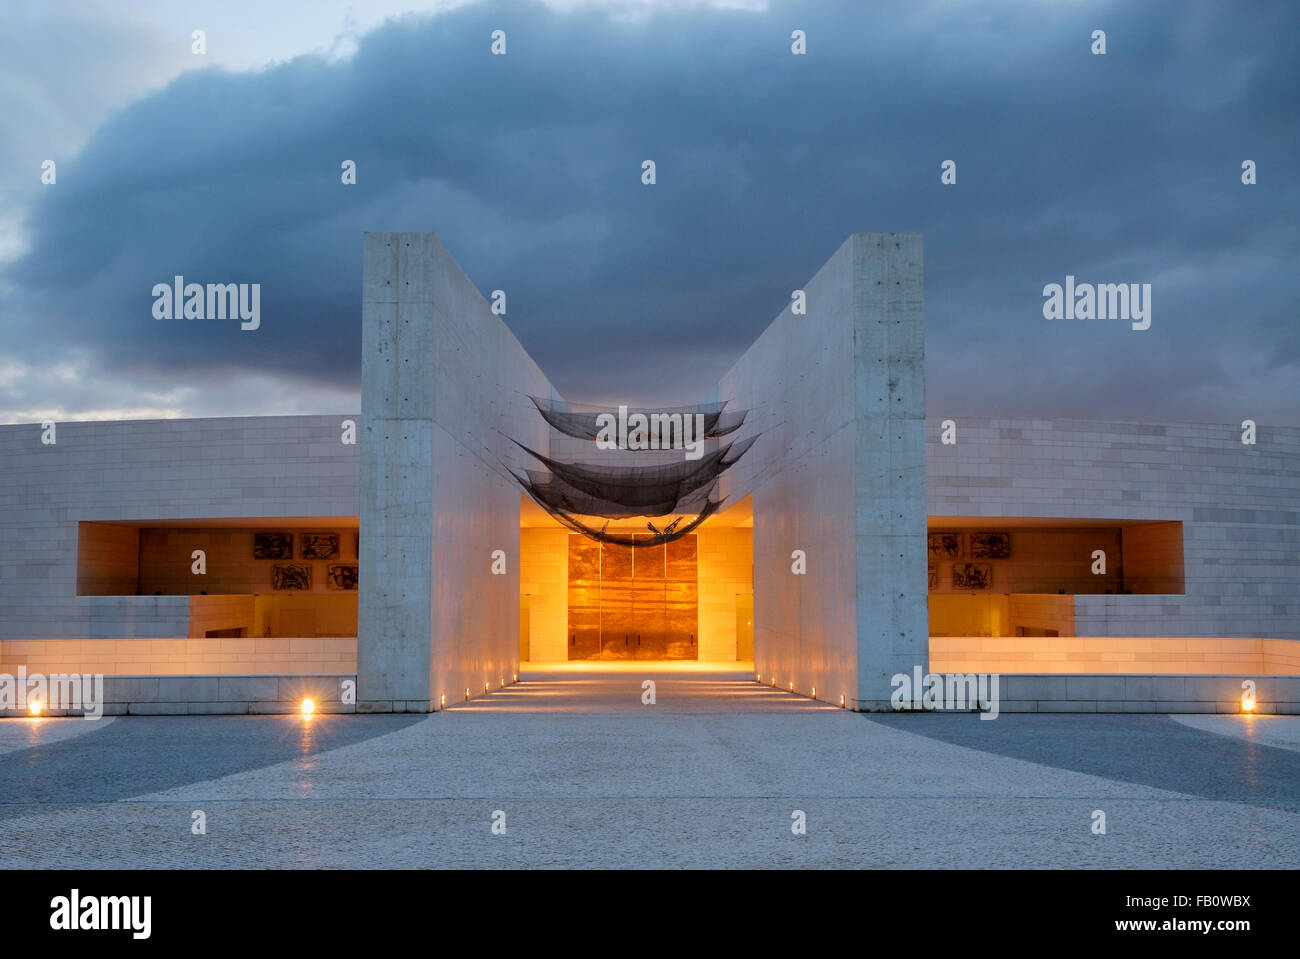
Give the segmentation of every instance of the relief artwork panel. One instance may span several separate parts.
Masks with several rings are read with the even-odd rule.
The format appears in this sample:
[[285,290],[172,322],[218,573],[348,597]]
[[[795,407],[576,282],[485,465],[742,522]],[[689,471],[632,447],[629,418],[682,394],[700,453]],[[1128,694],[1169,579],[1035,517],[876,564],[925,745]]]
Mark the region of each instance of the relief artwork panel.
[[342,590],[357,590],[359,566],[352,564],[329,565],[327,584],[329,589]]
[[1010,557],[1011,551],[1011,540],[1009,532],[1001,531],[985,531],[983,532],[971,532],[970,537],[970,558],[975,559],[1006,559]]
[[931,559],[952,560],[961,558],[963,553],[963,534],[956,532],[929,532],[927,536],[928,554]]
[[339,549],[339,536],[335,533],[301,533],[300,538],[300,559],[333,559],[338,557]]
[[293,590],[309,590],[311,586],[311,566],[306,564],[295,564],[277,564],[272,567],[272,585],[274,589]]
[[253,537],[253,558],[271,560],[293,558],[292,543],[293,538],[290,532],[254,532]]
[[992,584],[992,566],[988,564],[963,563],[954,565],[952,572],[952,587],[957,590],[972,589],[989,589]]

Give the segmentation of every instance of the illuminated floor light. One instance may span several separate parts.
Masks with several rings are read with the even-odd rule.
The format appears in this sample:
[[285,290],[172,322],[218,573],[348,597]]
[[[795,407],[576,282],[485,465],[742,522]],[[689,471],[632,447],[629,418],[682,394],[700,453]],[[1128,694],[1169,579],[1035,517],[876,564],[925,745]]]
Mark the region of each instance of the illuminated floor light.
[[303,714],[312,714],[315,709],[315,704],[313,700],[309,698],[307,698],[302,701],[300,708]]
[[840,699],[840,703],[841,707],[845,707],[845,696],[841,695]]
[[1248,695],[1243,695],[1241,702],[1241,708],[1243,712],[1251,712],[1255,709],[1256,703],[1254,698]]
[[31,715],[36,716],[40,716],[43,708],[39,700],[32,700],[29,704],[28,708]]
[[465,698],[467,701],[470,697],[470,689],[466,686],[465,693]]
[[816,699],[816,687],[812,687],[812,691],[811,694],[812,698]]
[[792,680],[789,684],[789,688],[791,692],[794,690],[794,684]]

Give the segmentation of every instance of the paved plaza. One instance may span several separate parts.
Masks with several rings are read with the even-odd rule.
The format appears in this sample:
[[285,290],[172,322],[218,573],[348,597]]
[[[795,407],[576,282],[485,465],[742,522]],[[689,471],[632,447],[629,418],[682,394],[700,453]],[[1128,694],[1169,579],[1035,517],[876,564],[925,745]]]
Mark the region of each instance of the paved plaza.
[[[991,723],[971,714],[856,714],[755,684],[742,666],[563,665],[523,671],[520,684],[434,715],[162,717],[0,720],[0,868],[315,867],[945,867],[1294,868],[1300,861],[1300,717],[1005,714]],[[655,680],[656,703],[642,704],[645,679]],[[806,814],[806,835],[791,830],[795,809]],[[191,832],[194,811],[204,813],[206,834]],[[1105,814],[1106,834],[1091,830],[1097,810]],[[497,811],[504,814],[504,834],[492,832]]]

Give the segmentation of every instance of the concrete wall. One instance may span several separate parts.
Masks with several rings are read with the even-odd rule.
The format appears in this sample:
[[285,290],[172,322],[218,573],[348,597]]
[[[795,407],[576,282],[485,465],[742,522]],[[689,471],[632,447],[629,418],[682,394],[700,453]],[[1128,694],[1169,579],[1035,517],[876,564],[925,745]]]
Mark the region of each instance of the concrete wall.
[[[1256,446],[1243,446],[1238,424],[1147,424],[1061,420],[1042,421],[974,418],[937,411],[929,425],[928,498],[932,516],[1050,517],[1181,522],[1184,594],[1074,596],[1076,632],[1082,636],[1263,637],[1300,639],[1300,429],[1259,426]],[[1173,528],[1125,528],[1129,565],[1136,563],[1138,578],[1177,559]],[[957,444],[939,443],[940,424],[945,417],[957,420]]]
[[1185,591],[1184,549],[1181,523],[1167,522],[1127,527],[1123,532],[1122,558],[1125,588],[1136,593],[1181,593]]
[[[188,637],[203,638],[209,630],[221,630],[242,629],[247,631],[245,635],[250,638],[261,634],[255,629],[256,615],[256,598],[252,595],[212,595],[190,597],[190,620]],[[349,635],[355,635],[355,628]]]
[[1106,675],[1077,674],[1067,675],[1013,675],[1000,678],[1000,712],[1048,712],[1203,713],[1239,714],[1243,679],[1253,679],[1257,685],[1257,714],[1300,714],[1300,676],[1246,674],[1189,676],[1138,674]]
[[530,660],[538,662],[567,661],[568,583],[568,549],[569,531],[562,529],[529,528],[521,530],[521,593],[529,595],[530,641]]
[[[340,591],[329,588],[327,567],[337,564],[354,565],[358,562],[355,547],[356,527],[315,526],[310,529],[289,528],[272,523],[254,528],[144,528],[139,531],[139,583],[142,594],[165,593],[251,594],[272,592],[272,569],[279,563],[307,564],[312,570],[310,590],[292,592],[293,596],[303,593],[332,595]],[[253,559],[253,534],[264,529],[291,532],[295,538],[292,560]],[[306,532],[334,533],[338,536],[339,550],[336,558],[325,560],[301,558],[299,534]],[[204,576],[193,575],[191,554],[196,548],[205,551],[207,572]]]
[[[550,384],[434,234],[371,234],[364,237],[362,351],[361,567],[366,578],[360,595],[358,637],[359,709],[427,711],[509,681],[518,668],[520,526],[519,491],[502,464],[516,461],[510,437],[545,452],[547,432],[526,394],[553,396]],[[492,551],[505,551],[507,574],[491,574]]]
[[1072,595],[1012,594],[1009,598],[1010,634],[1015,635],[1018,627],[1035,630],[1053,631],[1059,636],[1071,636],[1075,634],[1074,615],[1074,599]]
[[1225,673],[1300,674],[1300,642],[1289,640],[1265,640],[1250,638],[1152,637],[1021,637],[956,636],[931,638],[931,669],[937,672],[1063,673],[1221,674]]
[[[53,445],[42,444],[39,424],[0,426],[0,639],[185,637],[190,626],[190,596],[78,595],[78,524],[174,519],[356,516],[359,493],[358,447],[340,442],[343,415],[58,423]],[[116,588],[108,557],[100,554],[81,570],[87,584]],[[103,553],[112,538],[101,536],[86,543],[91,552]],[[133,534],[126,532],[118,546],[130,550]]]
[[698,536],[698,606],[699,660],[704,661],[733,661],[737,659],[736,631],[737,595],[751,595],[753,591],[753,531],[749,528],[712,528],[706,524]]
[[[1257,713],[1300,715],[1300,676],[1275,676],[1252,674],[1194,676],[1069,674],[1002,676],[999,685],[999,713],[1041,712],[1210,713],[1235,714],[1240,712],[1241,681],[1248,678],[1257,683]],[[327,675],[281,675],[111,676],[104,679],[103,715],[174,715],[298,713],[303,698],[313,698],[318,713],[360,711],[342,700],[346,683],[356,680],[352,674]],[[78,709],[45,709],[44,716],[82,715]],[[0,717],[26,715],[21,708],[0,709]]]
[[930,638],[946,636],[1001,636],[1013,633],[1010,623],[1010,597],[1002,594],[932,593],[928,601]]
[[[1121,538],[1128,533],[1116,527],[1071,528],[1011,528],[1011,555],[1005,559],[972,559],[968,546],[965,555],[955,561],[930,557],[929,564],[937,567],[938,583],[931,593],[953,593],[952,573],[954,564],[973,563],[992,567],[992,593],[1056,593],[1062,589],[1067,593],[1104,593],[1108,589],[1118,593],[1125,582]],[[1107,556],[1106,574],[1095,575],[1091,572],[1092,550],[1103,549]],[[964,533],[968,538],[972,530],[954,530],[948,527],[932,526],[931,532],[950,531]]]
[[0,645],[0,672],[12,674],[21,666],[30,672],[120,675],[283,674],[356,673],[356,638],[192,638],[178,637],[161,639],[76,640],[62,639],[9,640]]
[[[258,637],[298,637],[303,638],[328,637],[355,638],[357,634],[359,595],[357,591],[334,591],[328,594],[283,592],[254,596],[253,621],[248,635]],[[192,618],[190,635],[204,635],[196,630]]]
[[[723,481],[725,495],[754,495],[754,662],[763,680],[834,701],[862,709],[889,709],[890,676],[928,661],[922,290],[921,237],[901,234],[853,234],[806,285],[807,315],[794,315],[788,306],[722,379],[714,396],[753,411],[740,435],[762,434],[756,445]],[[792,550],[807,553],[807,575],[792,575]]]
[[79,523],[77,550],[77,576],[76,593],[83,595],[133,595],[139,593],[139,531],[137,527],[100,523]]
[[[354,704],[343,702],[345,683],[355,683],[355,674],[330,675],[218,675],[164,676],[138,675],[108,676],[104,678],[102,715],[183,715],[300,713],[303,699],[313,699],[316,713],[351,713],[357,711]],[[45,709],[42,716],[78,716],[84,714],[84,709]],[[21,708],[0,709],[0,717],[26,715]]]

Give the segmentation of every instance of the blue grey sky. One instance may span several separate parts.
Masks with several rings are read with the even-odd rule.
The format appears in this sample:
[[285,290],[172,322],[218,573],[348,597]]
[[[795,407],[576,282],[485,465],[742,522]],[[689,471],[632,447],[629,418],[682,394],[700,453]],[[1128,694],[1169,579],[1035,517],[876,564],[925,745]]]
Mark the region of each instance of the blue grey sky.
[[[506,289],[509,324],[565,396],[590,402],[685,403],[700,399],[851,231],[925,233],[928,402],[931,416],[998,415],[1300,424],[1299,3],[1230,0],[740,3],[255,3],[64,2],[0,10],[0,421],[352,411],[359,409],[361,232],[436,231],[481,290]],[[261,283],[261,329],[242,333],[235,322],[154,320],[151,289],[178,273],[193,281]],[[1043,287],[1070,275],[1089,283],[1151,283],[1151,329],[1138,333],[1123,321],[1043,319]],[[341,161],[356,161],[357,185],[340,183]],[[507,55],[490,53],[492,30],[506,31]],[[942,161],[956,161],[957,184],[940,183]],[[807,55],[791,54],[794,29],[806,31]],[[656,161],[657,184],[640,183],[644,159]],[[1255,161],[1258,183],[1242,185],[1242,161]],[[44,160],[57,162],[57,183],[41,184]],[[191,52],[193,29],[206,31],[206,54]],[[1106,31],[1106,55],[1091,53],[1095,29]]]

